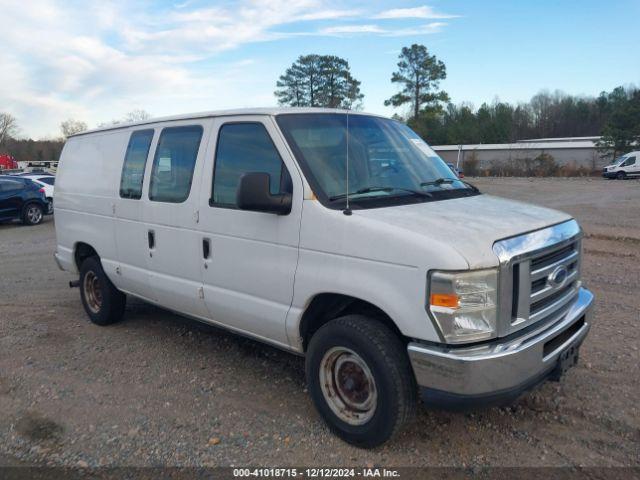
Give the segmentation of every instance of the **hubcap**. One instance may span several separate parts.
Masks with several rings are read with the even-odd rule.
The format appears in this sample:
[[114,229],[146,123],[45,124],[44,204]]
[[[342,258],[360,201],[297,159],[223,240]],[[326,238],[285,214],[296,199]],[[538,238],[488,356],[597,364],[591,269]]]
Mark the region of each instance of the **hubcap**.
[[39,223],[42,217],[42,213],[40,209],[36,206],[33,205],[28,208],[27,213],[27,217],[31,223]]
[[369,421],[374,414],[377,406],[377,392],[374,378],[366,362],[356,352],[344,347],[334,347],[326,352],[321,362],[319,375],[321,388],[325,399],[332,411],[343,421],[351,425],[361,425]]
[[94,313],[99,313],[102,303],[103,298],[98,277],[90,270],[85,276],[83,286],[86,302],[90,310]]

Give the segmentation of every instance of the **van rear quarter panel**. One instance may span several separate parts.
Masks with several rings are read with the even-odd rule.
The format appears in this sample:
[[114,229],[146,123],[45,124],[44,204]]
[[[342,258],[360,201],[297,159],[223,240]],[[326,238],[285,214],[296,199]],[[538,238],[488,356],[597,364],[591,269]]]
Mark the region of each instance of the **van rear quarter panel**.
[[110,266],[117,257],[114,233],[114,203],[119,191],[121,169],[129,135],[129,130],[117,131],[82,135],[68,139],[61,155],[56,182],[56,214],[55,223],[57,239],[57,247],[63,266],[71,271],[77,271],[73,258],[74,249],[78,242],[83,242],[92,246],[101,257],[106,273],[113,278]]

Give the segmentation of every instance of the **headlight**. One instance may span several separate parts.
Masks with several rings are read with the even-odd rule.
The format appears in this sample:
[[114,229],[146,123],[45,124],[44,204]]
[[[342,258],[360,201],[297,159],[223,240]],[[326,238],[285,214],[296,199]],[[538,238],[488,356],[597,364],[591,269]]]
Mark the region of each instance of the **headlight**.
[[497,269],[462,272],[433,271],[429,276],[428,308],[446,342],[451,343],[460,343],[478,341],[491,338],[496,335],[497,313]]

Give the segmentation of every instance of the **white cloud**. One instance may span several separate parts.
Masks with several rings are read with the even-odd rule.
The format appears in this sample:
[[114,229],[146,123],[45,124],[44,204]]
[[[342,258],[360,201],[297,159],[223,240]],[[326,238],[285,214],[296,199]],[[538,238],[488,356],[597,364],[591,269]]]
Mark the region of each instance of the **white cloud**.
[[317,33],[322,35],[343,36],[348,36],[368,34],[373,34],[381,36],[395,37],[408,36],[417,36],[438,33],[448,24],[441,22],[433,22],[422,26],[403,28],[383,28],[377,25],[372,24],[364,25],[344,25],[333,27],[329,27],[321,29]]
[[[118,117],[135,108],[143,108],[157,115],[180,111],[243,106],[264,106],[273,104],[273,78],[265,78],[262,61],[238,56],[237,60],[221,67],[214,62],[216,55],[245,45],[301,36],[337,36],[360,35],[395,36],[422,35],[438,31],[446,24],[435,22],[420,26],[382,26],[363,22],[369,13],[336,3],[332,5],[323,0],[244,0],[203,7],[199,1],[177,0],[175,4],[162,6],[152,0],[129,1],[69,0],[0,0],[0,18],[11,19],[3,24],[0,40],[0,70],[2,77],[0,88],[0,108],[16,115],[25,134],[35,136],[58,134],[60,120],[73,117],[93,125]],[[424,18],[429,7],[398,9],[379,13],[377,18],[399,18],[399,11],[414,10]]]
[[329,27],[319,30],[318,33],[325,35],[347,34],[368,33],[374,33],[376,34],[385,33],[385,30],[376,25],[343,25],[341,26]]
[[375,15],[371,18],[380,19],[405,19],[409,18],[424,19],[447,19],[456,18],[459,16],[435,12],[432,7],[424,5],[424,6],[409,8],[399,8],[386,10]]
[[395,30],[388,32],[388,36],[404,36],[425,35],[439,33],[448,24],[444,22],[434,22],[426,24],[417,27],[407,28],[403,28]]

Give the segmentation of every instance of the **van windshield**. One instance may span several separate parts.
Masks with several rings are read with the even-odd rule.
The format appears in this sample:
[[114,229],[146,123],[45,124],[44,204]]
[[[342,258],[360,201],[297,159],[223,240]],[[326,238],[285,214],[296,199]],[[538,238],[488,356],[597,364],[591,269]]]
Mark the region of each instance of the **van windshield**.
[[374,116],[318,113],[314,114],[282,114],[277,117],[277,121],[314,191],[322,203],[332,208],[342,208],[346,202],[347,186],[350,204],[358,208],[366,208],[396,204],[420,202],[478,194],[477,190],[461,181],[447,165],[418,135],[405,125],[396,121]]

